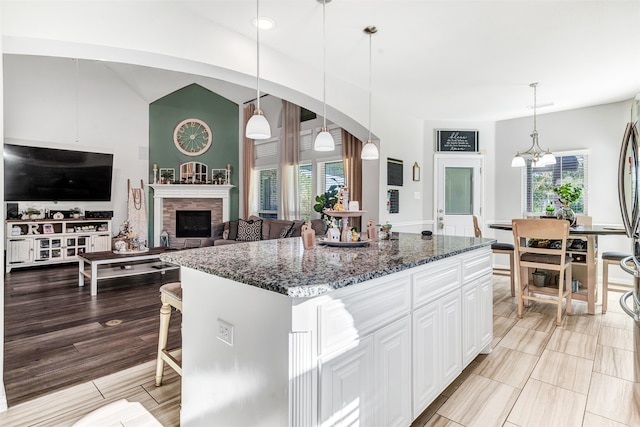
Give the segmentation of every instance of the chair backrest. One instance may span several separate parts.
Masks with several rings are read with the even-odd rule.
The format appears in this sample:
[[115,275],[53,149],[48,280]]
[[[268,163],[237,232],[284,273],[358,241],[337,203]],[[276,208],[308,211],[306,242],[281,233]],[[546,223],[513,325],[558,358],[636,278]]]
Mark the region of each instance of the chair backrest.
[[533,219],[513,219],[512,225],[516,255],[516,259],[519,261],[523,254],[530,253],[542,255],[551,255],[555,257],[559,257],[559,262],[558,266],[565,266],[566,247],[567,239],[569,235],[569,222],[565,220]]
[[576,225],[580,225],[591,226],[592,224],[592,217],[587,215],[576,215]]
[[474,214],[473,218],[472,216],[473,220],[474,234],[476,238],[481,238],[482,236],[482,231],[479,227],[477,215],[476,217]]

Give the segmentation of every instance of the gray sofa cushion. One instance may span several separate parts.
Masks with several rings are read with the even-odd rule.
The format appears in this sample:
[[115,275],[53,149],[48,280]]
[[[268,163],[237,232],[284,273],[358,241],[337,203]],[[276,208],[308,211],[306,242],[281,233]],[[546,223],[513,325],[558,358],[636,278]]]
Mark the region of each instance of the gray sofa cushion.
[[272,219],[267,221],[270,223],[269,228],[268,239],[275,239],[282,238],[287,236],[293,224],[293,221]]

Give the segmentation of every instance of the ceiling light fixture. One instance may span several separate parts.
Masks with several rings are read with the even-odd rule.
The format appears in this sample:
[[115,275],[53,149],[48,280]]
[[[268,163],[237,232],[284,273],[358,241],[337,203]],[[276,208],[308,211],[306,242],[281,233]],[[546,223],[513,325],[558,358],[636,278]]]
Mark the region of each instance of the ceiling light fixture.
[[325,10],[327,2],[332,0],[317,0],[323,4],[323,125],[314,142],[314,151],[331,151],[335,149],[335,144],[333,138],[329,132],[326,123],[326,21],[326,14]]
[[379,154],[376,145],[372,142],[371,133],[372,98],[372,35],[377,32],[377,28],[374,26],[368,26],[362,31],[369,36],[369,108],[368,127],[369,129],[368,138],[361,151],[361,159],[366,160],[374,160],[379,158]]
[[537,87],[541,84],[536,82],[529,85],[534,91],[534,102],[533,106],[534,116],[534,128],[531,135],[532,139],[532,145],[528,150],[521,153],[517,152],[512,161],[511,166],[514,167],[522,167],[526,165],[524,156],[531,158],[533,167],[540,167],[555,164],[557,159],[555,157],[548,148],[546,151],[540,148],[538,140],[536,108],[537,108]]
[[[266,118],[264,117],[263,112],[260,108],[260,43],[259,39],[260,31],[260,26],[256,25],[257,57],[257,62],[256,60],[257,68],[256,77],[257,93],[256,100],[257,104],[253,115],[247,123],[246,130],[246,137],[251,139],[258,140],[267,139],[271,137],[271,131],[270,126]],[[256,0],[256,15],[259,19],[259,0]]]

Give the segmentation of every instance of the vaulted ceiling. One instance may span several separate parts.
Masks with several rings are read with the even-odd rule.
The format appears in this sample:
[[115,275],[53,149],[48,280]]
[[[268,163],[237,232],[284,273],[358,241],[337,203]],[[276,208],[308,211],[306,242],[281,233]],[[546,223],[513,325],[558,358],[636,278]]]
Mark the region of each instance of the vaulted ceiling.
[[[334,0],[326,3],[326,41],[327,103],[341,108],[338,97],[362,98],[352,102],[366,109],[369,78],[369,40],[362,30],[372,24],[380,30],[373,37],[373,97],[376,108],[389,109],[424,120],[497,120],[530,115],[533,95],[528,83],[539,82],[538,103],[547,106],[539,112],[557,111],[630,99],[640,92],[640,1],[584,1],[388,0]],[[39,53],[19,50],[14,42],[28,38],[89,44],[103,48],[111,45],[193,62],[206,71],[206,65],[223,70],[210,75],[252,89],[255,84],[255,29],[256,3],[252,0],[220,0],[198,1],[182,0],[122,2],[30,1],[3,0],[3,33],[8,53]],[[260,31],[262,88],[285,98],[287,93],[278,89],[286,87],[319,101],[322,96],[322,4],[316,0],[260,0],[260,14],[275,21],[274,29]],[[111,66],[141,92],[156,97],[158,78],[149,78],[148,70],[116,64],[116,57]],[[199,75],[198,67],[166,67]],[[238,91],[236,102],[246,101],[251,91]],[[230,70],[241,77],[225,79],[224,74]],[[232,56],[234,64],[219,61]],[[158,68],[163,68],[162,61],[155,61]]]

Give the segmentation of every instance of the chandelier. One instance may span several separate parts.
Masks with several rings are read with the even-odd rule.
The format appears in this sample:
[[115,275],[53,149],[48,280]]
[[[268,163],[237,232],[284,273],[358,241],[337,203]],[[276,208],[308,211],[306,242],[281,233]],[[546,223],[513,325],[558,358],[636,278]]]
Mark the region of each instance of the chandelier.
[[529,85],[534,91],[534,101],[533,108],[534,112],[533,117],[533,131],[531,135],[532,140],[532,144],[530,148],[522,153],[518,152],[514,157],[511,164],[512,167],[523,167],[526,163],[524,157],[531,158],[533,167],[541,167],[551,165],[556,163],[556,157],[547,149],[546,151],[539,147],[538,134],[536,127],[537,123],[537,117],[536,113],[537,105],[537,88],[540,83],[536,82]]

